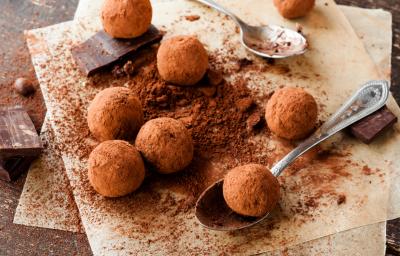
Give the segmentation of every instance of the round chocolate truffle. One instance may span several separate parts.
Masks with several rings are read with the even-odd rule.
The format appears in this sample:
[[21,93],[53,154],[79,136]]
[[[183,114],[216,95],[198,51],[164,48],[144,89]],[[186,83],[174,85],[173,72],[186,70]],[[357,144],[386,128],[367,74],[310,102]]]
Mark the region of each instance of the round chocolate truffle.
[[274,3],[281,15],[286,18],[291,19],[303,17],[311,11],[315,4],[315,0],[274,0]]
[[183,169],[189,165],[193,157],[193,142],[190,134],[184,125],[180,121],[170,118],[163,117],[150,120],[143,125],[138,134],[135,143],[136,147],[141,153],[147,162],[154,166],[157,171],[164,174],[174,173]]
[[144,122],[144,116],[140,101],[130,89],[123,87],[114,87],[112,88],[108,88],[98,93],[88,108],[88,115],[87,120],[89,128],[92,134],[100,141],[116,139],[129,140],[133,140],[137,134],[141,126]]
[[279,200],[280,192],[279,182],[266,167],[258,164],[249,164],[247,165],[237,167],[229,171],[225,177],[223,183],[223,196],[228,206],[235,212],[245,216],[260,217],[271,211],[275,206]]
[[104,30],[111,36],[115,38],[134,38],[140,36],[145,33],[148,29],[151,23],[152,17],[152,8],[151,4],[149,0],[105,0],[101,12],[101,18]]
[[208,55],[202,43],[194,36],[177,36],[162,42],[157,54],[157,66],[159,73],[163,79],[174,84],[184,86],[190,86],[195,84],[200,81],[205,74],[208,67]]
[[300,88],[286,87],[276,91],[269,100],[266,107],[266,118],[269,129],[280,137],[291,140],[300,139],[304,138],[312,132],[316,125],[318,113],[318,109],[317,104],[314,98],[304,90]]
[[119,140],[111,140],[100,143],[92,152],[89,157],[89,166],[88,175],[89,181],[93,188],[100,194],[107,197],[117,197],[126,195],[136,190],[143,182],[145,175],[145,169],[143,161],[139,152],[135,148],[127,142]]

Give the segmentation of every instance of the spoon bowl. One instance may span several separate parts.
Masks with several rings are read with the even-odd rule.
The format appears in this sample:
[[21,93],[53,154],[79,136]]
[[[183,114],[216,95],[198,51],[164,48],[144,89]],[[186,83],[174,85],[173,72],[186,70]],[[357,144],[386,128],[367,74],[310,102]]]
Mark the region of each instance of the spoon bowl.
[[251,52],[259,56],[269,58],[284,58],[305,53],[307,51],[308,45],[307,40],[299,33],[293,30],[279,26],[274,25],[258,26],[252,26],[247,24],[238,17],[228,10],[211,0],[196,0],[196,1],[211,7],[231,17],[236,22],[240,29],[241,38],[241,42],[244,47]]
[[[385,105],[389,94],[389,84],[385,81],[370,81],[363,86],[335,113],[312,135],[290,152],[281,160],[272,167],[271,171],[274,176],[278,177],[286,167],[290,165],[293,161],[313,147],[345,128],[376,111]],[[261,217],[245,217],[235,213],[228,207],[223,196],[223,180],[222,178],[205,190],[200,196],[196,204],[195,215],[201,225],[207,228],[220,231],[232,231],[250,227],[262,221],[268,217],[269,213]]]
[[284,58],[296,55],[301,55],[307,51],[308,44],[304,36],[290,29],[275,25],[263,26],[250,26],[246,24],[242,24],[241,29],[241,41],[245,48],[251,52],[259,56],[269,58]]
[[223,178],[206,189],[200,196],[201,200],[198,200],[196,204],[196,217],[199,221],[201,225],[209,229],[220,231],[231,231],[243,229],[254,225],[260,222],[269,216],[267,215],[260,217],[249,217],[240,215],[231,210],[224,200],[222,191],[223,185]]

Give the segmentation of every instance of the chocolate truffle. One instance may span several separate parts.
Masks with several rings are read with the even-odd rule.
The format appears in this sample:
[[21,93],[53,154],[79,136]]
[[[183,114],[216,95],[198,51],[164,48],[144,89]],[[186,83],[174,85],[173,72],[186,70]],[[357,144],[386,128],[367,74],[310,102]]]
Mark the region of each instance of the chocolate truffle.
[[115,38],[134,38],[139,36],[145,33],[148,29],[151,23],[152,15],[152,8],[151,4],[149,0],[105,0],[101,12],[101,18],[104,30],[111,36]]
[[143,161],[139,152],[135,148],[127,142],[119,140],[110,140],[101,143],[92,151],[89,157],[89,164],[88,175],[89,181],[93,188],[100,194],[107,197],[117,197],[126,195],[136,190],[140,186],[144,179],[145,175],[145,169]]
[[208,65],[208,56],[204,47],[200,41],[193,36],[177,36],[162,42],[157,54],[157,66],[159,73],[163,79],[176,85],[187,86],[193,85],[200,81],[207,71]]
[[247,164],[249,165],[240,166],[230,170],[223,180],[223,196],[228,206],[235,212],[245,216],[260,217],[271,211],[275,206],[279,200],[280,192],[279,182],[266,167],[258,164]]
[[184,125],[180,121],[170,118],[163,117],[150,120],[143,125],[138,134],[135,143],[136,147],[141,153],[145,160],[153,166],[159,172],[165,174],[173,173],[181,170],[190,164],[193,157],[193,142],[190,134]]
[[286,18],[291,19],[303,17],[311,11],[315,4],[315,0],[274,0],[274,3],[281,15]]
[[89,128],[92,134],[100,141],[116,139],[129,140],[133,140],[137,134],[141,126],[144,122],[144,117],[140,101],[130,89],[122,87],[114,87],[112,88],[108,88],[98,93],[88,108],[88,115],[87,120]]
[[317,104],[314,98],[304,90],[300,88],[287,87],[276,91],[269,100],[266,107],[266,114],[265,114],[268,126],[270,130],[280,137],[291,140],[300,139],[304,138],[312,132],[316,125],[318,113],[318,109]]

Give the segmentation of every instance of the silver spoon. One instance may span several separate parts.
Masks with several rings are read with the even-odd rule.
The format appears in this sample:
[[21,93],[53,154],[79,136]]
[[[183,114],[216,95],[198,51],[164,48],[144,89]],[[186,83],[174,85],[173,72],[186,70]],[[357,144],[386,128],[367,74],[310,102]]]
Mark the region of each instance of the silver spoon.
[[302,54],[306,51],[308,46],[307,41],[301,34],[289,29],[275,25],[259,26],[251,26],[247,24],[231,12],[213,1],[214,0],[196,0],[196,1],[213,8],[231,17],[237,24],[240,28],[241,42],[244,47],[253,53],[262,57],[273,58],[283,58]]
[[[274,166],[272,167],[271,171],[274,176],[278,177],[286,167],[292,163],[296,159],[310,149],[321,142],[354,123],[378,110],[385,105],[389,94],[389,84],[385,81],[370,81],[364,85],[334,114],[312,135],[294,149]],[[197,219],[204,227],[215,230],[222,231],[230,231],[237,230],[252,226],[267,218],[269,212],[264,216],[256,218],[254,217],[244,217],[235,213],[226,205],[222,191],[223,179],[218,181],[204,191],[200,196],[196,204],[195,214]]]

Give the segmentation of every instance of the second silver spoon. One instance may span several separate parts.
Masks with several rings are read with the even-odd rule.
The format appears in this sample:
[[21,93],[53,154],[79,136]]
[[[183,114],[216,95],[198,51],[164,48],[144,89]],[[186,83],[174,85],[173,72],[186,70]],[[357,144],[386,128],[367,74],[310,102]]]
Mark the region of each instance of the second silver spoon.
[[307,49],[308,45],[306,39],[299,33],[290,29],[275,25],[259,26],[250,26],[231,12],[212,0],[196,0],[196,1],[213,8],[231,17],[237,24],[240,28],[241,40],[242,45],[248,50],[257,55],[262,57],[273,58],[285,58],[290,56],[303,54]]

